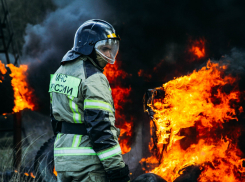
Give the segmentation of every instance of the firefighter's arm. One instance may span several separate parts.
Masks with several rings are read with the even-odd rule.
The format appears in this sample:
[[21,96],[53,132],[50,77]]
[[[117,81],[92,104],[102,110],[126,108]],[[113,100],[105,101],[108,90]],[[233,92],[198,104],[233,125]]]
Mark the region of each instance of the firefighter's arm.
[[59,122],[55,119],[53,115],[52,102],[52,91],[50,94],[50,112],[51,124],[53,131],[54,135],[57,135],[58,133],[59,130],[60,132],[60,127]]
[[128,173],[129,174],[128,168],[123,161],[121,153],[121,149],[117,138],[118,132],[114,124],[115,122],[115,112],[112,98],[111,93],[108,82],[106,78],[103,74],[95,74],[86,79],[85,84],[83,84],[84,108],[84,119],[88,134],[91,140],[94,149],[103,165],[108,177],[112,181],[118,181],[125,182],[123,181],[129,181]]

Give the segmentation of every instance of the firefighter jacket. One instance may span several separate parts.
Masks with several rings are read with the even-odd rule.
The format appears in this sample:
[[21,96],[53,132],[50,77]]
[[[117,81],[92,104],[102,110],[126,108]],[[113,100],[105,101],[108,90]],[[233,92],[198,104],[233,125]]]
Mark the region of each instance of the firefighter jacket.
[[108,171],[123,168],[125,165],[122,158],[120,146],[118,142],[119,130],[115,126],[115,109],[108,80],[101,69],[96,65],[90,57],[82,56],[61,66],[51,77],[49,90],[50,94],[52,111],[53,116],[56,120],[79,124],[85,124],[88,135],[63,134],[59,133],[56,138],[54,146],[54,158],[56,171],[78,171],[87,170],[94,165],[103,165],[105,171]]

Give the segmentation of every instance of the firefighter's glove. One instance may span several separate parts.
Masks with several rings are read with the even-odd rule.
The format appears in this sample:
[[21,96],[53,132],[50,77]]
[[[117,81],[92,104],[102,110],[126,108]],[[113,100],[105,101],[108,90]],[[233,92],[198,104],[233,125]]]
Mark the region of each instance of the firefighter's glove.
[[130,182],[129,173],[128,165],[125,165],[125,167],[120,169],[108,171],[106,172],[107,178],[108,178],[110,182]]

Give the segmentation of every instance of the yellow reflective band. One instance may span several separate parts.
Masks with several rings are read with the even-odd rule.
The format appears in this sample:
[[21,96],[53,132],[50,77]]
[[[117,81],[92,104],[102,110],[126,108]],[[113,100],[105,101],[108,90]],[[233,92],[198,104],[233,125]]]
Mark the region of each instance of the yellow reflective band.
[[111,105],[108,103],[101,101],[97,100],[93,100],[85,99],[84,102],[84,109],[96,109],[105,110],[110,112],[113,113],[114,111]]
[[70,108],[73,113],[73,119],[75,123],[82,123],[81,118],[81,114],[79,113],[78,106],[73,100],[74,100],[74,97],[70,96],[68,96],[69,100],[69,104]]
[[79,145],[81,141],[82,135],[74,135],[72,146],[73,147],[79,147]]
[[121,150],[120,145],[117,145],[113,147],[104,151],[97,153],[97,154],[101,161],[102,161],[109,158],[114,156],[118,154],[121,154]]
[[69,156],[84,155],[97,155],[93,149],[91,148],[93,147],[80,147],[74,148],[68,147],[70,148],[54,148],[54,156]]
[[113,33],[106,36],[109,38],[116,38],[118,37],[114,34],[116,33]]

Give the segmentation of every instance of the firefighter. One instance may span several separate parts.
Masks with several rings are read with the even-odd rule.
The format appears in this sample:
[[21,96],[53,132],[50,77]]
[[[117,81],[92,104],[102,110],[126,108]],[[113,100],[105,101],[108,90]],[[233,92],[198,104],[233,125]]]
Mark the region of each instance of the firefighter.
[[118,139],[120,133],[119,129],[115,127],[115,110],[110,87],[107,78],[103,73],[103,69],[107,63],[113,64],[119,49],[119,37],[116,33],[112,25],[105,21],[97,19],[85,21],[77,30],[75,35],[73,48],[65,54],[61,62],[61,65],[55,73],[51,77],[49,89],[51,101],[51,117],[53,129],[57,136],[54,145],[54,157],[55,169],[59,175],[57,177],[59,182],[79,181],[84,182],[126,182],[130,181],[128,167],[123,160]]

